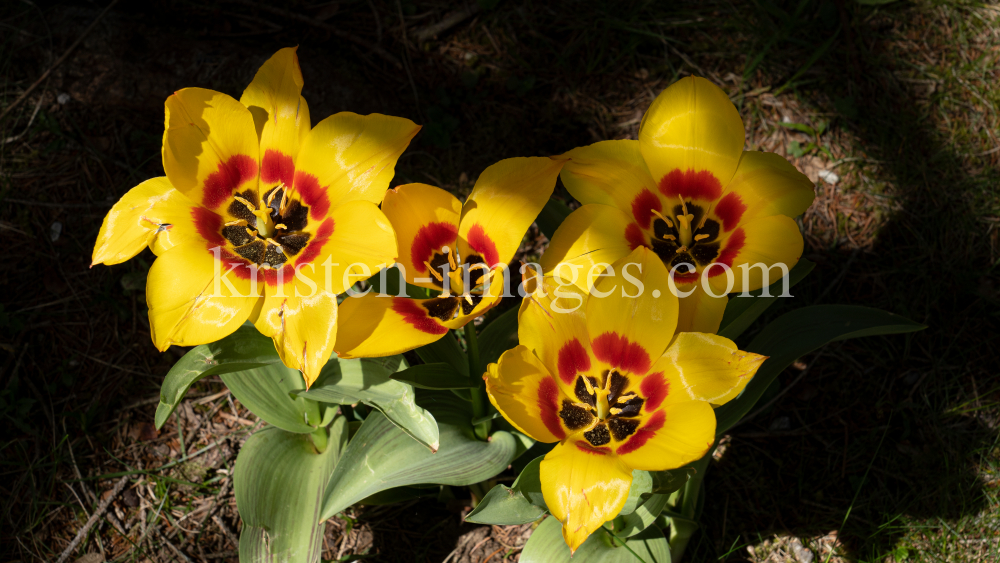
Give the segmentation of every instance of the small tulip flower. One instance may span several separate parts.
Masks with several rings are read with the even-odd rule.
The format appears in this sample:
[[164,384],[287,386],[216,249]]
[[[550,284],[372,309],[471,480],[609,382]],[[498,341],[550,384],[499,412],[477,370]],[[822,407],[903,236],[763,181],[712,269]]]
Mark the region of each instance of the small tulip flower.
[[406,184],[388,191],[381,208],[397,233],[400,249],[398,261],[407,283],[441,292],[438,296],[428,299],[383,295],[371,291],[362,296],[348,297],[341,305],[341,322],[352,328],[338,334],[335,350],[341,358],[386,356],[410,350],[436,341],[451,329],[461,328],[497,304],[506,290],[504,277],[507,265],[513,258],[527,230],[553,192],[556,179],[566,160],[541,157],[506,159],[492,165],[481,174],[464,205],[447,191],[425,184]]
[[716,335],[689,332],[677,334],[678,298],[670,292],[666,267],[653,251],[641,245],[598,280],[589,296],[568,282],[548,277],[539,287],[543,290],[523,299],[518,319],[519,345],[503,354],[484,376],[490,401],[512,425],[539,442],[558,442],[539,466],[543,496],[551,514],[562,523],[564,540],[574,552],[592,532],[618,515],[628,496],[633,470],[659,471],[677,468],[704,456],[714,441],[716,422],[713,406],[732,400],[747,384],[766,357],[738,350],[732,341]]
[[261,67],[239,101],[223,93],[197,88],[181,89],[167,99],[162,155],[166,176],[147,180],[127,193],[106,216],[95,246],[92,263],[117,264],[134,256],[147,246],[157,255],[148,275],[146,290],[152,341],[162,351],[172,345],[191,346],[220,340],[248,320],[271,339],[286,366],[301,370],[307,385],[314,381],[331,354],[337,331],[337,294],[346,290],[348,268],[358,264],[377,269],[396,260],[396,235],[378,207],[393,175],[396,161],[420,127],[404,118],[338,112],[311,129],[308,107],[300,93],[304,83],[294,47],[280,50]]
[[[764,283],[763,269],[783,263],[789,270],[802,255],[803,239],[793,218],[806,210],[815,197],[812,183],[783,158],[772,153],[744,151],[745,130],[738,112],[723,90],[703,78],[687,77],[671,85],[656,98],[643,118],[638,140],[610,140],[571,150],[565,156],[571,159],[560,175],[567,190],[583,204],[562,223],[541,261],[546,273],[563,264],[582,267],[581,284],[590,268],[615,261],[640,246],[651,249],[671,271],[681,294],[680,331],[717,332],[727,303],[726,293],[759,289]],[[732,286],[726,270],[732,270]]]

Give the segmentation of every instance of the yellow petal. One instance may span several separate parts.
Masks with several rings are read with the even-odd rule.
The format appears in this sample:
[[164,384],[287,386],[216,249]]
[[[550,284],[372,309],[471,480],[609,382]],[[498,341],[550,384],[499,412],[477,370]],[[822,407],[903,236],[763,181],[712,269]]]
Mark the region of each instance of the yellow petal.
[[546,455],[540,466],[540,475],[543,497],[551,514],[563,524],[563,536],[571,551],[575,551],[591,533],[616,516],[624,506],[632,479],[631,469],[617,456],[587,449],[586,443],[569,441],[559,444]]
[[638,141],[632,140],[609,140],[574,149],[562,156],[570,158],[560,176],[567,190],[579,201],[584,204],[594,203],[614,206],[626,213],[631,213],[638,198],[648,192],[651,197],[659,199],[657,186],[643,158]]
[[[195,204],[171,186],[166,177],[158,177],[146,181],[131,189],[116,203],[105,217],[97,238],[93,254],[92,265],[102,263],[109,265],[121,263],[141,252],[148,244],[158,255],[194,234],[183,225],[176,228],[166,217],[176,215],[176,208],[186,210]],[[182,232],[189,236],[181,237]]]
[[396,162],[420,127],[407,119],[375,114],[365,116],[344,112],[326,118],[314,127],[302,143],[295,165],[294,187],[306,205],[310,207],[310,215],[317,218],[325,216],[331,206],[347,201],[362,200],[377,204],[381,203],[393,175]]
[[725,194],[712,210],[722,219],[724,230],[730,231],[740,222],[745,223],[754,219],[778,214],[795,217],[803,213],[812,203],[815,196],[814,185],[808,178],[782,157],[773,153],[746,151],[742,156],[734,177],[727,187]]
[[262,332],[272,338],[279,355],[286,366],[302,371],[307,387],[315,381],[332,353],[337,332],[337,295],[320,290],[310,291],[310,287],[299,286],[287,289],[285,296],[269,295],[265,298],[263,307],[255,324]]
[[422,304],[431,300],[410,299],[406,297],[380,296],[374,290],[363,296],[348,297],[341,303],[339,311],[340,324],[334,349],[341,358],[380,357],[401,353],[436,341],[449,331],[438,319],[431,317]]
[[709,403],[702,401],[684,401],[673,403],[668,402],[646,419],[636,432],[625,442],[616,448],[616,452],[623,463],[634,469],[650,471],[660,471],[681,467],[704,456],[715,440],[716,419],[714,411]]
[[172,248],[156,259],[148,274],[146,294],[153,342],[162,352],[171,345],[192,346],[217,341],[232,333],[250,316],[261,296],[263,284],[251,284],[250,274],[240,261],[217,260],[202,244],[183,244]]
[[435,253],[445,254],[444,247],[451,251],[455,250],[462,204],[456,197],[442,189],[424,184],[406,184],[388,191],[382,204],[382,210],[393,226],[400,246],[398,261],[403,266],[406,281],[417,286],[440,290],[442,285],[433,283],[435,280],[425,264],[431,260]]
[[533,352],[552,373],[557,375],[562,384],[568,386],[574,383],[578,373],[588,373],[595,364],[590,349],[590,343],[584,311],[587,294],[574,285],[547,276],[539,289],[523,299],[518,314],[518,341]]
[[[166,101],[166,130],[164,134],[162,152],[164,169],[171,184],[194,202],[219,213],[231,202],[232,195],[250,190],[256,194],[258,186],[259,150],[257,137],[252,116],[249,110],[230,96],[214,91],[188,87],[173,94]],[[251,200],[258,201],[255,195]]]
[[549,443],[561,440],[566,437],[566,431],[561,424],[558,412],[561,398],[558,385],[554,377],[539,360],[522,344],[502,354],[497,364],[491,364],[483,377],[490,400],[501,414],[520,431],[537,441]]
[[[736,229],[723,247],[723,251],[717,262],[729,262],[733,275],[733,289],[727,290],[728,281],[725,275],[720,274],[710,278],[716,294],[757,290],[765,285],[764,266],[768,267],[768,285],[782,279],[783,271],[778,265],[784,264],[787,270],[791,270],[801,257],[803,249],[803,239],[795,220],[783,215],[776,215],[757,219]],[[723,271],[715,266],[711,273]]]
[[541,157],[505,159],[490,166],[481,174],[462,209],[459,231],[459,250],[463,259],[471,255],[481,256],[489,267],[507,263],[512,259],[526,232],[553,192],[556,179],[566,160]]
[[626,236],[629,226],[634,224],[629,216],[615,207],[597,204],[588,204],[574,211],[565,219],[554,234],[549,246],[541,258],[541,266],[547,274],[551,273],[584,289],[589,289],[589,284],[607,267],[602,264],[609,264],[629,254],[636,246],[631,245]]
[[694,400],[706,401],[715,405],[724,404],[737,396],[752,378],[766,357],[756,354],[739,350],[731,340],[712,334],[687,332],[679,334],[663,356],[654,365],[650,371],[663,374],[669,390],[667,402]]
[[678,291],[687,294],[690,290],[691,294],[681,297],[676,333],[687,332],[717,333],[728,302],[728,296],[724,294],[719,297],[714,297],[706,292],[700,280],[695,284],[678,284]]
[[367,201],[356,200],[337,205],[330,213],[334,226],[318,257],[314,262],[316,269],[308,269],[308,276],[323,280],[323,288],[332,293],[339,294],[358,281],[366,279],[395,263],[397,255],[397,246],[395,234],[389,221],[377,206]]
[[741,156],[745,137],[744,127],[736,108],[721,89],[706,79],[695,77],[686,77],[676,82],[658,95],[644,116],[639,133],[639,141],[642,154],[654,180],[662,193],[674,201],[679,194],[687,198],[713,200],[717,199],[734,174]]
[[657,255],[645,247],[639,247],[628,256],[614,263],[606,276],[602,276],[595,284],[586,305],[586,322],[594,356],[600,361],[621,371],[637,374],[646,373],[653,361],[662,354],[673,337],[678,315],[678,299],[669,288],[669,273]]
[[280,182],[291,186],[294,176],[294,162],[299,150],[300,141],[310,129],[308,110],[303,111],[301,92],[303,80],[296,53],[297,46],[280,50],[263,64],[239,101],[251,111],[260,138],[261,184],[264,191]]

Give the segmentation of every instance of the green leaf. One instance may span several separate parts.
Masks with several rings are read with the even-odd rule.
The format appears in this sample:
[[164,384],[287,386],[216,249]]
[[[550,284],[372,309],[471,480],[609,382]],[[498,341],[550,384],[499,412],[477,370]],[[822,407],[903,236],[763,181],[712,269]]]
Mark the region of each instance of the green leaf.
[[[730,298],[725,310],[718,334],[727,338],[734,340],[749,328],[756,319],[768,309],[785,290],[785,277],[767,287],[767,291],[770,297],[760,297],[765,292],[764,288],[749,292],[754,297],[740,297],[736,294]],[[815,263],[803,258],[790,270],[787,281],[789,289],[798,283],[815,268]]]
[[237,329],[234,333],[220,341],[195,347],[186,353],[169,371],[161,384],[160,399],[154,419],[156,428],[161,428],[185,395],[192,384],[207,376],[218,375],[280,363],[280,360],[270,339],[262,335],[251,325],[244,325]]
[[552,239],[555,232],[565,219],[572,211],[566,204],[551,197],[541,211],[535,221],[541,231],[547,238]]
[[650,492],[654,494],[668,494],[681,489],[695,472],[694,467],[683,467],[678,469],[650,472],[652,479],[652,487]]
[[632,481],[626,501],[619,515],[624,515],[631,514],[640,503],[642,495],[647,494],[652,490],[652,479],[649,472],[637,470],[633,470],[632,475]]
[[506,351],[518,345],[518,335],[517,331],[518,323],[517,315],[518,307],[504,313],[491,322],[478,337],[480,349],[480,369],[484,374],[488,364],[497,362],[500,356]]
[[446,363],[450,365],[460,373],[468,377],[468,364],[466,357],[455,336],[453,331],[449,331],[438,340],[433,343],[417,348],[415,351],[422,360],[428,364],[441,363]]
[[636,508],[633,512],[613,521],[616,525],[614,529],[615,534],[620,537],[631,537],[640,533],[652,524],[666,506],[669,500],[670,494],[653,494],[644,502]]
[[331,477],[326,493],[322,518],[329,518],[353,504],[380,491],[401,486],[421,484],[435,484],[464,486],[491,478],[507,468],[517,449],[517,440],[508,432],[496,431],[487,442],[476,440],[470,422],[472,416],[467,407],[447,392],[423,391],[417,395],[419,404],[433,413],[438,422],[440,433],[440,447],[436,453],[432,453],[408,437],[378,412],[371,413],[348,445],[339,464]]
[[650,526],[636,536],[629,538],[625,545],[614,547],[611,539],[605,528],[599,529],[590,535],[571,558],[569,549],[562,536],[560,522],[552,517],[544,520],[532,534],[522,552],[519,561],[523,563],[637,563],[641,561],[645,563],[671,563],[669,545],[661,530],[655,526]]
[[448,363],[440,362],[441,363],[423,364],[417,365],[393,374],[392,379],[405,383],[417,388],[436,390],[441,390],[470,388],[469,378],[465,375],[458,372]]
[[309,390],[297,392],[297,396],[319,402],[341,404],[364,403],[382,412],[390,422],[432,451],[437,451],[439,444],[439,435],[437,423],[433,415],[416,405],[413,388],[405,383],[391,379],[403,361],[401,355],[389,358],[371,358],[344,360],[333,358],[324,366],[318,379]]
[[243,523],[239,544],[240,560],[244,562],[319,562],[322,549],[322,541],[325,522],[318,518],[324,488],[346,441],[346,418],[338,417],[330,427],[330,444],[324,453],[317,453],[309,436],[287,432],[275,427],[268,427],[252,435],[241,448],[235,463],[233,483],[237,507]]
[[305,382],[298,370],[290,369],[279,362],[268,366],[220,375],[223,381],[238,400],[252,412],[266,422],[292,433],[311,433],[319,427],[323,417],[318,404],[311,400],[295,397],[291,394],[305,389]]
[[734,400],[716,409],[717,423],[717,435],[721,435],[750,411],[773,380],[788,366],[798,358],[828,343],[852,338],[913,332],[927,327],[900,316],[873,308],[843,305],[819,305],[801,308],[783,315],[764,328],[747,347],[748,351],[768,356],[744,391]]
[[489,491],[476,507],[466,518],[466,522],[497,525],[518,525],[536,521],[546,513],[546,505],[542,496],[539,474],[539,465],[544,456],[534,459],[528,464],[510,488],[500,483]]

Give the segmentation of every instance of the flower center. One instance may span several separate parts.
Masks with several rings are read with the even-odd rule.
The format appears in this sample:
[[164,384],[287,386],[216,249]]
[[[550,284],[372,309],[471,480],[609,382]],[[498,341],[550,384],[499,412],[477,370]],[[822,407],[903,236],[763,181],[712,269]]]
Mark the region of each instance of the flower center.
[[481,301],[486,288],[484,283],[488,280],[490,269],[483,259],[478,255],[468,256],[463,262],[456,248],[443,247],[441,252],[435,252],[430,260],[423,262],[430,273],[434,284],[443,289],[439,297],[429,300],[423,304],[431,316],[443,321],[449,321],[461,315],[469,315]]
[[258,266],[265,268],[277,268],[303,249],[312,235],[304,231],[308,223],[308,208],[289,196],[287,187],[282,183],[270,189],[258,202],[256,191],[248,190],[234,196],[227,210],[235,219],[226,223],[222,230],[223,237],[231,244],[238,255]]
[[673,207],[673,219],[655,209],[651,209],[651,213],[656,217],[653,222],[653,235],[650,240],[650,246],[669,268],[676,268],[676,273],[691,274],[712,263],[720,254],[720,244],[719,240],[720,225],[717,221],[708,217],[708,210],[700,205],[689,202],[678,196],[679,204]]
[[636,432],[640,422],[638,418],[645,400],[633,391],[628,391],[629,379],[615,370],[604,370],[601,374],[600,378],[582,375],[577,378],[574,391],[578,402],[564,400],[559,415],[566,427],[572,431],[582,431],[584,439],[594,446],[603,446],[613,441],[622,442]]

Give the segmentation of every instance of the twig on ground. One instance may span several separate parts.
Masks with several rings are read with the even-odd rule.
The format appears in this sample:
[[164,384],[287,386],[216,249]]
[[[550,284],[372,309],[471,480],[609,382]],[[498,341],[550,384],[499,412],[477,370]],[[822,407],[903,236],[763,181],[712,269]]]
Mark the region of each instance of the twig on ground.
[[120,479],[115,485],[110,494],[101,502],[85,524],[78,532],[74,538],[57,560],[56,563],[62,563],[66,561],[92,527],[104,513],[108,508],[113,500],[118,496],[128,481],[128,475]]
[[217,525],[227,538],[233,545],[238,546],[239,544],[239,540],[235,535],[218,515],[213,515],[212,518],[213,522]]
[[49,69],[48,69],[12,103],[0,113],[0,123],[14,109],[30,95],[41,83],[45,81],[55,68],[65,61],[68,57],[104,16],[117,4],[119,0],[112,0],[109,4],[81,34]]
[[446,15],[437,23],[418,28],[413,30],[412,34],[418,45],[443,33],[480,11],[480,6],[478,2],[471,2],[465,6],[455,10]]

